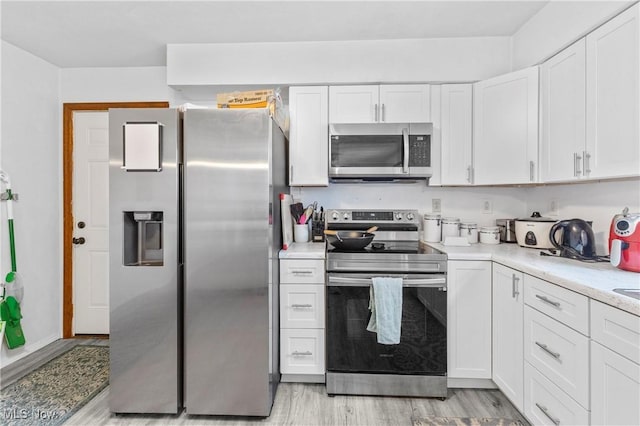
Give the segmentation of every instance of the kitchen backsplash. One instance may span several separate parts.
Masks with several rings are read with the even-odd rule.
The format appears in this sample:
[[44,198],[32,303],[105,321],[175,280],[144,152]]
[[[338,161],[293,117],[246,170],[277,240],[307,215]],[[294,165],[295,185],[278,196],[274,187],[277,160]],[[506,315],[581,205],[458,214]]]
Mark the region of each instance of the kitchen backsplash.
[[406,184],[333,184],[325,188],[306,187],[302,188],[290,188],[294,199],[306,202],[316,201],[328,210],[335,208],[365,208],[416,209],[423,214],[432,212],[432,199],[440,200],[442,217],[459,217],[462,222],[474,222],[481,226],[495,225],[495,220],[501,218],[515,218],[528,216],[534,211],[558,220],[576,218],[593,221],[593,227],[596,238],[596,247],[598,254],[607,254],[609,225],[614,214],[621,212],[624,207],[628,207],[633,212],[640,212],[640,179],[615,181],[550,185],[531,187],[426,187],[424,183]]

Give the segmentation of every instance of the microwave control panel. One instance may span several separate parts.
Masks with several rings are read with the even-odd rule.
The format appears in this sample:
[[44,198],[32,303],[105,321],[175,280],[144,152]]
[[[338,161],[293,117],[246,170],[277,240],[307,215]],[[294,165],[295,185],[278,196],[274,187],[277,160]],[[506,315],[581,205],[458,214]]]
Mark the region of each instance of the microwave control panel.
[[430,167],[431,163],[430,135],[409,135],[409,167]]

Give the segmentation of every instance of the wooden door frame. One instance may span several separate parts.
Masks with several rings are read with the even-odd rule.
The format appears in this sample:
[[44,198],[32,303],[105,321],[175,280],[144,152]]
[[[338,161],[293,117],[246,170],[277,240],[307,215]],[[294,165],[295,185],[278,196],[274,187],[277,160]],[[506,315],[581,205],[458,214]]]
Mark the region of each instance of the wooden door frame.
[[73,116],[74,112],[93,111],[106,111],[110,108],[169,108],[169,103],[165,101],[158,102],[112,102],[90,103],[63,103],[63,110],[63,338],[73,338],[73,246],[72,242],[74,227],[74,222],[72,206],[73,184]]

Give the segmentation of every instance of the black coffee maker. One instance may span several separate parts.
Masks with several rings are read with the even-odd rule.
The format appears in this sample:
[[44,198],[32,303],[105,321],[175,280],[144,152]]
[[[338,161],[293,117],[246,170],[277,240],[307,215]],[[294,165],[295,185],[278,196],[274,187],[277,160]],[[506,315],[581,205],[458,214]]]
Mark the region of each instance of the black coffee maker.
[[[556,248],[560,250],[560,256],[579,260],[590,261],[596,261],[601,257],[596,255],[595,244],[595,237],[590,223],[581,219],[571,219],[558,222],[551,227],[549,237],[551,242]],[[559,234],[559,240],[555,239]]]

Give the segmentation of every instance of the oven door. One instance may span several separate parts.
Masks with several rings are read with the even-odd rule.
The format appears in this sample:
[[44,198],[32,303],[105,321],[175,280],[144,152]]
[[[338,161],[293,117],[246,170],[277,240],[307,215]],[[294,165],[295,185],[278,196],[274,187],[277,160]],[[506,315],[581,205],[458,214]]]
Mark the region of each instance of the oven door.
[[447,367],[446,336],[446,274],[385,274],[385,276],[403,277],[403,293],[401,335],[400,343],[396,345],[377,344],[377,334],[366,330],[370,315],[368,307],[372,274],[329,273],[327,291],[327,317],[326,321],[327,369],[330,372],[446,376]]

